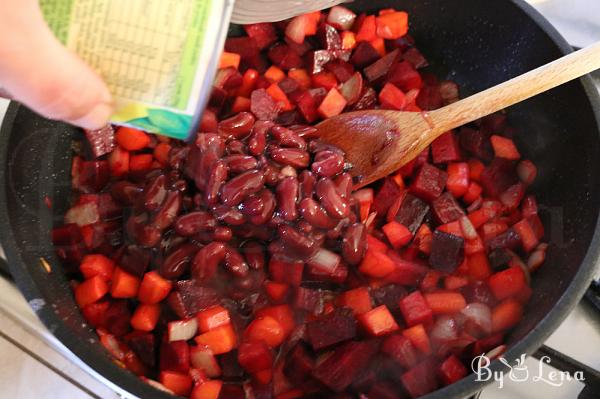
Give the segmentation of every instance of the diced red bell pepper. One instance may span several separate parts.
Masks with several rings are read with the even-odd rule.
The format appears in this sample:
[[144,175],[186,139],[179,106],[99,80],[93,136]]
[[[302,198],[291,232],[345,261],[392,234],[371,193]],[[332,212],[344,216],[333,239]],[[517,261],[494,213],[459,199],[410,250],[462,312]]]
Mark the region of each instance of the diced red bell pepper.
[[377,251],[372,249],[368,249],[362,261],[359,266],[359,271],[364,274],[373,277],[379,278],[384,277],[390,273],[395,269],[395,264],[385,253]]
[[218,399],[223,383],[221,380],[209,380],[199,384],[197,384],[192,391],[190,399]]
[[447,173],[426,162],[418,172],[410,188],[411,192],[423,199],[427,201],[432,201],[441,195],[446,184],[447,178]]
[[263,317],[259,317],[255,319],[249,324],[244,333],[244,339],[251,342],[254,341],[263,341],[272,348],[281,345],[285,338],[285,332],[279,322],[275,318],[268,316]]
[[291,286],[295,287],[299,286],[302,280],[302,276],[304,267],[304,262],[300,261],[290,261],[279,259],[278,257],[272,256],[269,262],[269,272],[273,280],[279,282],[291,285]]
[[145,274],[141,282],[138,297],[139,301],[144,304],[157,304],[167,297],[172,287],[172,282],[163,278],[157,271],[151,271]]
[[265,291],[267,295],[271,300],[271,301],[276,303],[280,303],[286,300],[290,291],[289,285],[281,283],[270,281],[266,281],[264,284]]
[[365,41],[369,42],[373,40],[377,37],[377,25],[376,18],[373,14],[365,17],[360,25],[356,34],[356,41],[358,42]]
[[93,303],[97,301],[105,295],[108,291],[108,285],[106,281],[103,277],[96,275],[85,281],[79,284],[75,289],[74,296],[75,294],[75,299],[80,308],[82,308]]
[[513,225],[513,229],[519,234],[523,248],[527,252],[531,251],[539,244],[539,240],[534,231],[531,225],[527,219],[523,219],[517,223]]
[[272,83],[266,90],[268,94],[272,97],[282,111],[289,111],[294,109],[294,105],[290,102],[287,96],[281,89],[277,83]]
[[396,361],[404,368],[409,368],[414,366],[418,360],[418,354],[414,346],[410,340],[402,335],[398,334],[394,334],[387,337],[384,341],[381,347],[381,352],[387,355]]
[[492,292],[497,299],[500,300],[506,299],[519,293],[527,283],[523,270],[519,266],[515,267],[511,267],[496,273],[489,277],[488,284]]
[[214,355],[217,355],[229,352],[237,346],[237,336],[231,324],[225,324],[197,336],[195,340],[198,345],[206,345],[211,349]]
[[[455,275],[450,275],[445,277],[444,282],[444,286],[446,290],[457,290],[468,285],[470,281],[466,278]],[[457,272],[459,272],[462,265],[457,268]]]
[[369,335],[378,337],[389,334],[399,329],[399,328],[391,313],[385,305],[382,305],[356,317],[363,328]]
[[456,136],[453,131],[449,131],[440,136],[431,143],[431,151],[433,163],[438,164],[457,161],[461,159],[460,147]]
[[[463,162],[454,162],[448,164],[447,169],[448,177],[447,181],[446,186],[448,190],[455,198],[459,198],[463,196],[466,192],[468,188],[469,184],[469,167],[467,163]],[[435,160],[435,155],[433,159]]]
[[251,103],[250,99],[245,97],[237,96],[234,101],[231,108],[231,112],[234,113],[246,112],[250,111],[251,107]]
[[344,109],[347,103],[346,99],[343,96],[336,88],[332,88],[327,94],[319,106],[317,110],[320,115],[324,118],[329,118],[337,115],[341,113]]
[[408,31],[408,13],[401,11],[394,11],[396,12],[387,13],[382,15],[380,14],[376,19],[376,35],[384,39],[390,39],[392,40],[397,39],[405,35]]
[[374,251],[378,252],[382,252],[384,253],[388,250],[388,246],[382,241],[370,234],[368,234],[367,237],[367,244],[368,248]]
[[427,354],[431,353],[431,347],[429,338],[425,329],[422,324],[417,324],[402,331],[402,335],[409,339],[415,348],[421,351],[422,353]]
[[217,328],[226,325],[230,323],[230,318],[229,311],[225,308],[219,305],[217,305],[201,311],[197,314],[198,326],[199,331],[203,333]]
[[401,312],[408,326],[413,326],[419,324],[423,324],[428,326],[433,323],[433,313],[422,294],[418,291],[414,291],[414,292],[401,299],[399,303]]
[[156,304],[139,304],[134,313],[132,317],[130,322],[132,327],[136,330],[148,332],[153,331],[158,321],[160,314],[160,305]]
[[436,366],[429,358],[402,374],[400,379],[404,387],[411,397],[412,398],[420,397],[438,388],[437,376],[432,372],[432,368]]
[[357,315],[364,314],[372,309],[372,303],[368,288],[366,287],[361,287],[346,291],[339,295],[337,299],[339,307],[347,307],[352,309],[354,314]]
[[257,317],[263,317],[268,316],[273,318],[278,321],[282,328],[284,332],[286,338],[291,334],[295,327],[295,323],[293,311],[289,305],[284,304],[273,306],[265,307],[257,311],[256,314]]
[[122,126],[117,129],[115,136],[115,138],[120,147],[126,150],[131,151],[135,151],[143,149],[147,147],[151,143],[151,139],[149,135],[141,130],[135,129],[130,127]]
[[492,332],[499,332],[507,330],[513,327],[519,323],[523,316],[523,306],[516,300],[511,298],[502,302],[492,309]]
[[479,236],[476,236],[476,238],[472,240],[465,240],[464,247],[464,251],[467,256],[471,255],[485,251],[485,248],[484,243]]
[[192,378],[189,374],[185,374],[171,371],[162,371],[159,375],[159,382],[168,389],[172,391],[175,395],[182,396],[188,396],[192,389],[193,382]]
[[302,69],[296,68],[298,69],[291,69],[288,73],[288,77],[292,78],[293,79],[299,84],[302,89],[306,90],[310,89],[312,81],[306,69]]
[[465,203],[470,204],[477,200],[477,199],[481,197],[481,194],[483,190],[481,186],[475,182],[471,180],[468,187],[466,192],[463,196],[463,201],[464,199]]
[[467,369],[464,365],[455,355],[451,355],[441,364],[438,371],[441,378],[446,385],[451,384],[465,377],[468,373]]
[[261,23],[249,24],[243,25],[244,29],[249,37],[253,39],[259,49],[264,49],[277,40],[278,36],[275,27],[272,23]]
[[501,136],[495,135],[491,135],[490,140],[496,157],[511,160],[517,160],[521,158],[521,156],[516,146],[512,140],[508,138]]
[[256,373],[260,371],[272,368],[274,357],[271,348],[263,341],[255,341],[253,342],[242,342],[238,348],[238,361],[241,367],[245,369],[249,373]]
[[286,76],[285,72],[278,67],[274,65],[273,65],[267,69],[263,75],[266,79],[273,83],[277,83],[283,80]]
[[440,271],[435,270],[429,270],[423,278],[419,287],[422,292],[430,292],[439,289],[439,284],[442,276]]
[[492,273],[488,258],[485,252],[479,252],[471,255],[467,257],[468,266],[469,270],[469,276],[474,280],[484,280],[488,278]]
[[137,296],[138,291],[140,284],[140,279],[126,272],[122,268],[116,267],[113,273],[110,293],[112,297],[117,298],[132,298]]
[[[388,74],[388,82],[392,83],[404,92],[406,93],[411,90],[422,89],[423,83],[420,73],[414,68],[412,64],[407,61],[401,61],[392,66]],[[425,91],[421,90],[420,94]]]
[[434,314],[442,314],[457,313],[466,307],[466,301],[462,294],[455,292],[450,292],[439,291],[435,292],[427,293],[423,295],[428,306]]
[[386,54],[385,40],[381,37],[377,37],[377,38],[369,42],[369,43],[377,52],[383,58]]
[[130,155],[128,151],[123,149],[119,147],[115,147],[108,157],[109,166],[112,176],[119,177],[127,174],[129,171]]
[[222,51],[221,55],[218,68],[221,69],[229,67],[232,67],[238,70],[241,58],[240,54],[230,52]]
[[403,110],[406,105],[406,101],[405,94],[399,89],[391,83],[386,83],[382,90],[380,91],[379,96],[379,100],[383,108],[399,110]]
[[84,317],[89,324],[95,328],[101,327],[104,325],[106,318],[106,312],[110,305],[108,301],[97,301],[86,306],[81,309]]
[[399,222],[393,221],[383,226],[382,229],[392,246],[397,249],[402,247],[409,243],[412,240],[413,236],[410,230]]
[[150,154],[139,154],[130,156],[129,164],[129,168],[131,172],[142,172],[147,171],[151,169],[153,164],[153,156]]
[[103,255],[99,254],[89,254],[84,257],[80,266],[80,270],[86,279],[88,279],[97,275],[108,281],[111,279],[115,264],[111,259]]

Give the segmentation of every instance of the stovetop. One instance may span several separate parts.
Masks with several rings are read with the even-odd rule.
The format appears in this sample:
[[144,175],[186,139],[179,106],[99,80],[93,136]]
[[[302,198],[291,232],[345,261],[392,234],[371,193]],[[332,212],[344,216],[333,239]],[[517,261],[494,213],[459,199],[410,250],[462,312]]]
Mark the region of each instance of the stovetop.
[[[502,389],[497,381],[490,384],[478,395],[480,399],[493,399],[516,398],[530,399],[537,398],[555,399],[570,398],[600,398],[600,391],[597,386],[593,386],[588,383],[595,378],[600,382],[600,355],[600,311],[585,300],[581,301],[535,356],[528,357],[520,369],[521,374],[515,373],[515,378],[504,378]],[[55,338],[48,331],[37,318],[28,303],[11,283],[8,272],[0,261],[0,313],[15,321],[37,339],[45,343],[60,355],[64,362],[82,370],[100,382],[89,380],[86,386],[81,386],[91,397],[106,398],[128,398],[132,396],[101,377],[73,355]],[[561,33],[576,47],[582,47],[600,39],[600,3],[596,0],[529,0],[533,5],[548,18]],[[557,369],[570,372],[572,378],[576,371],[587,371],[588,385],[574,379],[569,380],[561,379]],[[2,121],[8,102],[0,99],[0,121]],[[550,359],[550,366],[537,360],[547,354]],[[595,74],[597,86],[600,90],[600,74]],[[596,274],[600,277],[600,263]],[[528,373],[527,379],[523,373],[525,369]],[[63,369],[58,364],[56,369]]]

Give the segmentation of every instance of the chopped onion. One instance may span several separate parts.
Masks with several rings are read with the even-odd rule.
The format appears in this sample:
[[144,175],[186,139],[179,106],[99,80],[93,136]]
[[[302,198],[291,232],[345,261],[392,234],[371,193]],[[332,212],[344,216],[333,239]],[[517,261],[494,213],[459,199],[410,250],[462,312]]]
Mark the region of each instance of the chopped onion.
[[457,339],[458,335],[458,326],[456,321],[452,316],[443,315],[438,318],[435,323],[432,329],[430,334],[432,338],[438,341],[447,342]]
[[212,351],[209,347],[203,346],[198,346],[196,347],[192,347],[190,354],[190,362],[193,367],[204,371],[208,377],[214,378],[221,375],[221,369]]
[[365,188],[367,189],[362,189],[358,190],[353,193],[354,198],[360,203],[373,202],[374,198],[374,196],[373,189],[369,188]]
[[520,179],[524,184],[528,185],[532,184],[535,179],[537,175],[537,169],[535,165],[531,161],[527,160],[521,160],[517,166],[517,173]]
[[327,20],[329,24],[340,30],[349,30],[352,26],[357,15],[350,10],[342,6],[335,6],[330,9]]
[[149,385],[161,391],[168,393],[172,395],[175,395],[175,393],[156,380],[150,379],[142,376],[141,379]]
[[67,211],[64,218],[65,223],[74,223],[79,226],[83,226],[95,223],[100,221],[99,209],[97,204],[93,202],[88,202],[90,203],[86,203],[74,206]]
[[506,345],[499,345],[499,346],[489,351],[485,354],[488,359],[491,360],[495,360],[505,352],[507,347]]
[[467,216],[462,216],[459,220],[462,232],[467,240],[474,240],[478,238],[478,236],[477,232],[472,224],[470,220]]
[[312,266],[320,270],[329,275],[333,275],[341,260],[340,256],[333,252],[323,248],[320,248],[312,257],[308,259],[307,263]]
[[168,336],[169,342],[177,341],[182,340],[188,340],[194,337],[198,329],[198,323],[196,318],[190,318],[192,319],[185,320],[173,321],[168,323]]
[[461,312],[465,317],[466,315],[467,325],[469,321],[479,328],[483,333],[488,334],[492,333],[492,324],[491,311],[488,305],[476,302],[468,304]]

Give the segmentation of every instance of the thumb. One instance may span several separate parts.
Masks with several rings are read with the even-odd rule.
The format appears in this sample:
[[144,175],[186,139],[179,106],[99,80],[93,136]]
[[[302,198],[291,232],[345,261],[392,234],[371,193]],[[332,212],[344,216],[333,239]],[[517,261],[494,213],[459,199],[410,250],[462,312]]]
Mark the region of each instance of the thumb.
[[66,49],[53,35],[44,20],[37,0],[3,0],[0,4],[0,87],[5,89],[12,97],[44,116],[53,119],[60,119],[88,129],[96,129],[105,125],[113,111],[111,96],[108,89],[98,74],[73,53]]

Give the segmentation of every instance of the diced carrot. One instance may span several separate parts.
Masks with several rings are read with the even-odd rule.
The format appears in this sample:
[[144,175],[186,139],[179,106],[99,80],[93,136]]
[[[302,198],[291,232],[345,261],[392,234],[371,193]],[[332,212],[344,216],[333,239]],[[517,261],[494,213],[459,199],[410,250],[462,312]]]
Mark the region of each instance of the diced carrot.
[[378,37],[373,40],[372,39],[369,43],[377,52],[381,57],[385,56],[386,54],[385,42],[383,38],[379,37]]
[[206,345],[211,349],[214,355],[217,355],[229,352],[237,346],[237,339],[235,331],[230,323],[213,329],[197,336],[195,340],[198,345]]
[[468,161],[469,171],[469,178],[472,180],[479,182],[481,177],[481,175],[485,169],[485,166],[480,160],[473,158]]
[[414,346],[423,353],[427,354],[431,353],[431,348],[429,338],[425,329],[422,324],[418,324],[413,326],[402,331],[402,335],[409,339]]
[[390,39],[392,40],[397,39],[405,35],[408,31],[408,13],[401,11],[396,11],[396,12],[379,15],[376,19],[376,35],[384,39]]
[[507,330],[517,325],[522,318],[523,314],[523,307],[516,299],[507,299],[492,309],[492,332],[499,332]]
[[159,382],[167,388],[171,390],[175,395],[182,396],[188,396],[192,389],[193,382],[192,378],[189,374],[185,374],[176,372],[168,371],[161,371],[159,375]]
[[484,280],[488,278],[492,273],[488,258],[485,252],[478,252],[467,257],[470,278],[474,280]]
[[353,193],[353,197],[358,201],[359,205],[359,213],[361,222],[364,222],[368,218],[370,211],[374,198],[373,193],[373,189],[369,188],[358,190]]
[[140,172],[149,170],[152,168],[153,160],[153,154],[137,154],[130,157],[129,165],[129,169],[133,172]]
[[518,294],[523,288],[527,284],[523,270],[519,266],[515,267],[511,267],[496,273],[489,277],[488,284],[493,294],[498,300],[502,300]]
[[218,399],[223,383],[219,380],[209,380],[195,386],[191,394],[190,399]]
[[360,315],[369,311],[372,309],[372,304],[370,295],[367,287],[361,287],[346,291],[339,295],[337,300],[340,307],[347,307],[352,309],[355,315]]
[[244,338],[248,341],[263,341],[271,347],[277,347],[285,340],[285,332],[279,322],[275,318],[268,316],[260,317],[255,319],[249,324],[244,333]]
[[115,265],[114,261],[107,257],[101,254],[89,254],[84,257],[80,266],[80,270],[86,279],[88,279],[97,275],[108,281],[111,279],[112,275]]
[[331,72],[327,71],[323,71],[315,74],[311,76],[311,82],[314,87],[321,87],[327,90],[330,90],[338,86],[338,82],[336,76]]
[[431,244],[433,236],[432,232],[427,224],[422,224],[416,232],[414,242],[416,242],[418,246],[420,252],[429,255],[431,251]]
[[342,49],[347,50],[351,50],[355,48],[356,46],[356,35],[351,31],[344,31],[341,33],[342,45]]
[[116,267],[113,273],[110,293],[112,297],[117,298],[132,298],[137,295],[140,284],[140,279],[126,272],[120,268]]
[[288,77],[292,78],[293,79],[299,84],[302,89],[307,90],[311,87],[311,79],[306,69],[302,69],[298,68],[296,69],[292,69],[288,71]]
[[358,316],[357,319],[368,334],[372,336],[381,336],[386,335],[399,329],[399,328],[391,313],[385,305],[382,305]]
[[120,147],[126,150],[130,151],[134,151],[143,149],[147,147],[151,142],[150,136],[146,133],[140,130],[124,126],[118,128],[115,134],[115,139]]
[[249,99],[245,97],[237,96],[234,101],[231,108],[231,112],[236,113],[248,111],[250,111],[251,102],[250,99]]
[[277,83],[283,80],[286,76],[285,72],[278,67],[274,65],[273,65],[267,69],[263,75],[264,77],[272,83]]
[[139,301],[144,304],[157,304],[167,297],[172,287],[172,281],[165,279],[156,271],[151,271],[145,274],[141,282],[138,294]]
[[369,248],[362,261],[359,266],[359,271],[364,274],[373,277],[379,278],[384,277],[389,274],[395,269],[395,265],[392,259],[388,257],[385,253],[374,250]]
[[423,292],[430,292],[439,289],[439,283],[442,276],[440,271],[434,270],[429,270],[425,275],[422,280],[419,288]]
[[479,228],[493,217],[489,210],[484,208],[480,208],[472,212],[467,215],[471,223],[475,229]]
[[368,248],[374,251],[380,252],[384,252],[384,253],[388,250],[388,246],[383,242],[372,235],[368,233],[367,238],[367,242]]
[[130,154],[127,150],[122,149],[122,148],[117,146],[109,155],[108,158],[109,166],[112,176],[119,177],[125,175],[129,172]]
[[469,185],[465,194],[464,193],[463,199],[467,204],[471,204],[472,203],[480,197],[482,192],[483,191],[481,186],[472,180],[469,184]]
[[517,148],[512,140],[508,138],[501,136],[496,135],[492,135],[490,138],[491,143],[495,153],[495,156],[499,158],[503,158],[511,160],[517,160],[521,158],[521,156]]
[[171,149],[171,145],[167,143],[163,143],[161,142],[156,146],[153,152],[154,157],[162,166],[166,166],[168,162],[169,158],[169,154]]
[[425,293],[424,297],[429,307],[434,314],[446,314],[459,312],[466,307],[466,301],[462,294],[456,292],[452,292],[436,291],[438,292]]
[[85,281],[79,284],[75,289],[74,296],[75,294],[75,299],[80,308],[84,307],[95,302],[104,296],[108,291],[108,285],[104,278],[98,275],[96,275]]
[[232,67],[238,70],[240,62],[241,58],[240,54],[228,52],[223,51],[221,54],[220,60],[218,68],[221,69],[229,67]]
[[365,41],[369,42],[373,40],[377,37],[377,27],[376,18],[373,14],[365,17],[357,32],[356,37],[357,42]]
[[249,98],[251,94],[255,87],[256,82],[259,76],[259,74],[257,70],[250,68],[243,74],[242,84],[238,90],[237,93],[238,96]]
[[280,107],[280,109],[284,111],[288,111],[293,110],[294,106],[289,100],[287,96],[281,89],[278,84],[272,83],[266,90],[267,92]]
[[472,240],[465,240],[464,249],[464,251],[466,255],[470,255],[485,251],[485,247],[483,242],[479,236],[476,236],[476,238]]
[[268,297],[275,303],[279,303],[285,300],[289,293],[289,285],[277,282],[270,281],[266,281],[264,284],[265,291]]
[[396,221],[392,221],[392,222],[385,224],[382,229],[389,241],[395,249],[401,248],[407,244],[413,239],[413,235],[409,229],[400,223]]
[[332,88],[328,93],[318,108],[318,112],[323,118],[327,118],[335,116],[341,113],[344,109],[347,103],[346,99],[343,96],[336,88]]
[[383,9],[379,10],[378,15],[392,14],[396,12],[397,11],[393,8],[385,8],[387,9]]
[[447,233],[455,235],[459,237],[463,237],[464,236],[462,230],[459,220],[455,220],[455,221],[447,223],[443,225],[438,226],[437,230]]
[[139,304],[130,320],[131,326],[136,330],[148,332],[153,331],[158,321],[160,314],[160,304]]
[[419,291],[415,291],[401,299],[399,303],[401,312],[409,327],[419,324],[431,325],[433,322],[433,313],[423,295]]
[[388,82],[379,93],[379,100],[381,104],[384,108],[399,110],[405,109],[406,101],[405,94],[393,84]]
[[219,327],[226,325],[230,323],[230,318],[229,311],[225,308],[219,305],[214,306],[209,308],[202,311],[197,314],[198,325],[199,331],[204,333]]
[[273,306],[265,307],[257,311],[256,314],[257,317],[263,317],[268,316],[273,318],[278,321],[283,329],[286,338],[291,334],[295,327],[295,323],[293,311],[288,304]]
[[455,198],[459,198],[463,196],[466,192],[468,188],[469,184],[469,167],[467,163],[463,162],[453,162],[448,164],[447,168],[448,178],[446,184],[448,191],[450,191]]
[[513,225],[513,229],[519,234],[523,248],[525,251],[529,252],[535,248],[539,244],[539,240],[527,219],[523,219],[517,223]]
[[445,277],[444,282],[444,286],[446,290],[457,290],[469,284],[469,280],[467,278],[458,276],[456,275],[450,275]]

